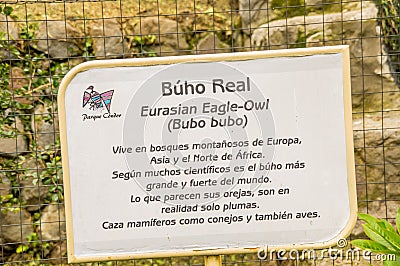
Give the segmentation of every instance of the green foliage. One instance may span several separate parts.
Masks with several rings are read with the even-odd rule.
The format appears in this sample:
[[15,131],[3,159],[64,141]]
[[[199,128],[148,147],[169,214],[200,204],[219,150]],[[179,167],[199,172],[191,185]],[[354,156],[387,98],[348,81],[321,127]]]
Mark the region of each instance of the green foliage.
[[18,199],[17,199],[11,194],[7,194],[9,195],[1,196],[0,197],[0,202],[1,210],[2,214],[5,214],[10,211],[12,212],[15,211],[19,211],[20,209]]
[[43,250],[50,249],[51,245],[49,242],[41,241],[38,236],[37,233],[31,233],[27,238],[27,242],[21,244],[17,247],[16,251],[17,255],[22,253],[27,254],[34,260],[40,260],[44,258],[42,258]]
[[330,13],[341,12],[343,5],[340,1],[334,0],[324,0],[321,4],[309,5],[303,0],[272,0],[270,6],[273,11],[274,15],[271,17],[274,17],[273,20],[280,19],[284,19],[297,16],[305,16],[319,14],[323,13],[325,14]]
[[56,94],[59,85],[62,79],[68,71],[68,63],[49,60],[45,54],[28,47],[31,41],[36,38],[35,34],[38,28],[37,23],[30,23],[28,26],[21,29],[20,35],[24,42],[18,49],[16,53],[19,60],[18,62],[14,62],[14,66],[22,68],[24,74],[31,79],[30,87],[25,87],[20,89],[23,96],[35,94],[40,95],[47,95],[49,94],[46,89],[53,88],[52,93]]
[[[31,131],[31,119],[34,117],[44,122],[53,123],[54,119],[53,115],[56,111],[53,103],[61,81],[70,68],[70,62],[64,61],[50,60],[44,53],[32,48],[32,42],[36,37],[38,23],[29,23],[21,29],[20,34],[22,41],[12,42],[7,40],[5,32],[0,32],[0,50],[9,51],[16,60],[0,60],[0,138],[15,138],[17,134],[16,119],[20,119],[26,133]],[[25,203],[19,201],[20,195],[20,178],[26,178],[26,174],[35,175],[34,185],[38,184],[44,186],[46,192],[43,196],[44,202],[59,202],[63,200],[63,188],[59,181],[61,174],[61,158],[57,153],[60,149],[59,140],[58,142],[37,154],[26,155],[29,158],[34,156],[38,167],[44,169],[43,171],[26,171],[26,157],[20,156],[15,159],[4,159],[0,161],[0,169],[15,169],[15,171],[8,171],[4,172],[7,179],[11,182],[13,189],[11,194],[0,198],[3,212],[16,210]],[[44,115],[33,116],[34,105],[40,104],[53,107],[45,110]],[[30,150],[36,150],[36,144],[32,134],[25,134],[29,138]],[[0,13],[10,15],[13,11],[11,7],[4,7],[0,5]],[[87,42],[87,52],[90,52],[91,43]],[[14,68],[18,69],[17,74],[12,74]],[[25,247],[19,247],[21,252],[25,251]]]
[[83,49],[83,55],[81,55],[87,59],[85,60],[91,60],[95,59],[95,56],[93,46],[93,42],[92,38],[87,38],[85,41],[85,45]]
[[5,137],[10,138],[15,137],[15,129],[13,126],[14,118],[9,112],[15,103],[12,98],[12,93],[8,90],[9,84],[9,78],[10,68],[9,64],[5,63],[0,63],[0,137],[4,138]]
[[4,6],[4,8],[0,6],[0,14],[5,14],[3,15],[10,16],[12,14],[13,10],[13,8],[9,6]]
[[396,256],[396,261],[386,260],[384,261],[384,265],[400,265],[400,209],[399,207],[396,219],[397,231],[391,226],[389,222],[383,219],[378,219],[370,215],[366,214],[359,214],[358,216],[360,220],[364,221],[363,227],[366,234],[370,239],[370,240],[361,239],[353,240],[351,244],[362,249],[377,253],[388,254],[392,254]]
[[34,39],[35,35],[35,31],[38,29],[38,25],[35,23],[36,24],[29,23],[28,26],[21,29],[20,35],[23,40],[30,40]]
[[305,14],[304,5],[304,0],[272,0],[271,3],[271,8],[277,12],[278,13],[278,17],[282,18],[286,18],[291,17],[303,15]]
[[59,155],[55,155],[51,150],[47,152],[43,152],[39,155],[39,159],[45,164],[45,168],[42,172],[38,173],[34,173],[32,174],[34,178],[33,185],[40,183],[48,188],[48,192],[45,196],[45,202],[58,202],[63,201],[63,191],[64,193],[63,187],[60,181],[62,174],[61,158]]
[[156,40],[156,36],[154,35],[145,35],[143,36],[134,36],[131,41],[131,45],[134,51],[135,51],[144,57],[155,57],[156,55],[155,50],[154,52],[154,47]]
[[[6,138],[10,138],[15,137],[16,133],[15,126],[15,119],[10,112],[14,108],[16,103],[13,99],[12,93],[9,89],[10,81],[9,77],[11,68],[9,64],[5,61],[1,60],[0,65],[0,137]],[[15,49],[11,50],[9,48],[8,42],[5,37],[6,36],[4,32],[0,32],[0,50],[3,49],[10,52],[15,51]],[[11,11],[4,8],[3,10],[0,6],[0,13],[10,13]],[[16,54],[15,52],[12,54]]]
[[[30,121],[35,102],[42,102],[46,98],[52,99],[50,94],[55,94],[61,80],[68,70],[67,63],[49,61],[44,54],[33,49],[29,48],[29,42],[35,38],[34,33],[37,28],[37,24],[29,24],[29,26],[22,29],[20,35],[25,42],[11,42],[5,39],[5,33],[0,32],[0,49],[7,51],[14,57],[18,59],[10,61],[5,60],[1,60],[0,65],[0,137],[7,138],[15,138],[17,133],[16,122],[17,116],[22,122],[25,129],[30,130]],[[18,76],[11,76],[13,68],[20,69]],[[4,8],[2,12],[10,13],[13,10]],[[14,86],[19,83],[23,83],[19,86]],[[47,67],[45,62],[50,62]],[[53,90],[49,93],[49,88]]]
[[133,39],[133,45],[136,46],[150,46],[154,44],[156,39],[156,36],[154,35],[147,35],[143,36],[135,36]]
[[294,44],[290,44],[290,48],[305,48],[306,46],[306,36],[304,31],[303,30],[299,28],[297,34],[297,39],[295,43]]

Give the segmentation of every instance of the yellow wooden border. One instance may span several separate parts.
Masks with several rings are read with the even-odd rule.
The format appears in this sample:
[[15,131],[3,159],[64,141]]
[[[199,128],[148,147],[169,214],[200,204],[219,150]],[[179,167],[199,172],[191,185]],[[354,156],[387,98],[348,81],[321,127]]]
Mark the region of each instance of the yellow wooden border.
[[286,249],[318,249],[326,247],[335,246],[337,241],[349,235],[357,220],[357,202],[355,174],[352,122],[352,112],[349,47],[345,45],[336,46],[292,49],[284,50],[262,51],[219,54],[207,55],[198,55],[176,56],[153,58],[120,59],[110,60],[101,60],[86,62],[74,67],[62,80],[58,94],[58,109],[60,128],[61,147],[64,188],[67,237],[68,263],[75,263],[93,261],[123,260],[134,259],[163,257],[221,255],[239,253],[255,253],[264,247],[252,248],[237,248],[192,250],[172,252],[152,252],[140,254],[124,255],[75,257],[74,252],[72,213],[70,184],[67,140],[66,131],[65,94],[67,87],[74,77],[79,73],[90,69],[99,68],[124,67],[163,65],[182,63],[232,61],[240,61],[264,58],[289,57],[298,57],[322,54],[342,54],[343,64],[344,112],[346,143],[346,151],[350,213],[349,221],[339,235],[333,239],[325,242],[312,244],[297,244],[286,246],[273,246],[273,250]]

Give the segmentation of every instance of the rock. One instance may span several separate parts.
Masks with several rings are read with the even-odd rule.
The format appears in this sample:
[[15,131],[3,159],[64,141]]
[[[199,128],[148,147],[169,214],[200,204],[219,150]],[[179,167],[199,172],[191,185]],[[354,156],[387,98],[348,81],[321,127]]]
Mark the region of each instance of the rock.
[[34,114],[31,120],[31,128],[34,134],[33,134],[36,141],[37,146],[41,148],[45,148],[47,146],[55,145],[56,140],[60,137],[58,131],[59,131],[58,122],[58,114],[54,111],[53,106],[57,103],[50,103],[46,102],[45,105],[41,104],[37,105],[34,110]]
[[268,48],[272,50],[289,48],[289,44],[295,44],[299,38],[299,28],[303,26],[300,21],[300,17],[296,17],[291,19],[285,20],[279,20],[268,23],[270,24],[265,24],[261,25],[258,29],[254,30],[252,37],[252,45],[260,49],[266,49]]
[[14,91],[18,89],[22,88],[29,85],[29,80],[28,82],[29,77],[23,73],[23,70],[19,67],[12,67],[10,73],[10,81],[8,87],[10,91]]
[[121,57],[128,52],[128,47],[127,42],[123,39],[123,35],[121,30],[121,26],[115,18],[110,20],[103,20],[94,24],[90,28],[90,35],[93,40],[93,44],[94,52],[97,58],[114,58]]
[[[4,265],[13,265],[23,266],[28,265],[24,262],[29,261],[37,261],[37,257],[33,256],[35,255],[28,251],[29,252],[19,253],[13,253],[8,257],[6,257],[6,264]],[[40,254],[44,257],[47,253],[47,249],[43,249],[42,254]],[[23,262],[25,263],[20,263],[14,264],[16,262]]]
[[57,58],[62,59],[73,56],[77,56],[82,54],[82,46],[83,34],[69,24],[64,21],[55,21],[48,19],[45,21],[41,21],[38,26],[38,31],[36,35],[38,40],[38,41],[34,43],[33,47],[42,52],[49,54],[53,58]]
[[[364,32],[361,32],[361,26],[360,21],[362,16],[363,22],[364,23],[371,21],[376,25],[377,9],[373,3],[365,2],[360,9],[345,13],[324,14],[311,16],[300,16],[287,19],[273,21],[262,25],[259,28],[255,29],[252,35],[252,45],[259,48],[284,49],[296,44],[299,37],[308,38],[312,37],[313,40],[317,40],[321,42],[325,41],[329,44],[341,44],[342,38],[337,39],[336,43],[332,43],[332,37],[338,37],[335,35],[340,35],[344,34],[343,39],[346,40],[346,37],[351,37],[350,34],[354,37],[360,38]],[[279,36],[275,37],[276,32],[286,35],[289,39],[284,39]],[[320,46],[323,44],[307,43],[308,46]],[[316,39],[315,33],[326,39]],[[375,25],[372,30],[374,35],[376,36]],[[342,28],[342,22],[348,24]],[[308,25],[304,30],[304,24]],[[324,33],[321,35],[318,33]],[[378,43],[380,43],[378,38]]]
[[0,197],[6,197],[6,196],[11,194],[11,184],[8,178],[2,173],[0,173]]
[[13,211],[9,210],[4,213],[0,212],[1,223],[0,224],[1,228],[0,233],[0,244],[9,244],[7,243],[17,244],[22,242],[26,242],[29,235],[33,233],[33,229],[31,217],[29,213],[24,209],[22,209]]
[[269,13],[267,7],[269,6],[267,0],[239,0],[239,14],[242,20],[242,29],[246,34],[251,34],[253,30],[263,23],[267,22],[272,19],[268,17]]
[[44,199],[49,189],[47,186],[43,186],[41,182],[36,182],[37,178],[43,170],[35,158],[29,157],[20,162],[21,167],[20,182],[21,189],[20,190],[20,199],[23,203],[28,211],[31,212],[37,211],[41,208],[41,204],[44,204]]
[[209,34],[204,38],[199,41],[197,46],[196,49],[196,53],[199,54],[205,54],[224,53],[231,52],[231,50],[230,46],[222,42],[216,35],[211,33],[212,34]]
[[21,180],[20,184],[22,188],[21,191],[21,199],[22,201],[26,207],[27,211],[31,212],[38,211],[40,208],[40,204],[43,204],[44,192],[39,190],[39,186],[38,185],[34,185],[33,182],[34,178],[31,176],[26,176],[26,178],[22,180]]
[[16,101],[22,104],[33,104],[35,100],[39,100],[39,94],[34,92],[33,92],[29,95],[20,92],[20,89],[24,87],[28,87],[29,85],[29,79],[30,77],[28,75],[24,74],[22,69],[18,67],[12,67],[10,73],[10,79],[9,83],[8,88],[12,93]]
[[[252,45],[260,49],[279,49],[299,47],[306,43],[308,47],[345,44],[350,45],[353,103],[353,112],[365,112],[382,110],[382,108],[395,109],[399,102],[399,98],[398,89],[391,76],[387,74],[389,67],[387,60],[387,55],[383,53],[380,36],[376,25],[377,9],[373,3],[365,2],[359,10],[343,13],[337,13],[303,17],[295,17],[284,20],[279,20],[268,23],[261,26],[255,30],[252,36]],[[382,97],[382,91],[386,93]],[[303,27],[305,23],[308,27]],[[360,22],[362,18],[362,25]]]
[[[292,17],[296,15],[300,15],[304,14],[304,0],[239,0],[239,14],[241,18],[242,23],[241,28],[246,34],[250,35],[261,25],[270,21],[281,19],[286,19]],[[309,5],[314,9],[319,7],[317,6]],[[315,1],[323,1],[321,0],[312,0]],[[324,1],[328,3],[328,0]]]
[[0,58],[7,60],[16,58],[12,53],[8,47],[14,44],[19,39],[18,28],[17,24],[10,16],[6,16],[2,14],[0,14],[0,41],[3,42],[4,40],[4,46],[6,47],[0,48]]
[[[136,40],[142,36],[149,36],[154,37],[154,43],[148,47],[136,44],[136,46],[142,50],[138,52],[146,52],[146,48],[148,52],[154,51],[158,56],[164,56],[186,54],[188,53],[189,46],[185,39],[185,35],[183,31],[176,21],[164,18],[150,17],[142,19],[140,23],[136,22],[128,22],[128,24],[135,23],[133,29],[131,33],[127,34],[130,38],[131,45],[135,45]],[[130,27],[127,27],[126,31],[130,31]]]
[[400,126],[400,120],[395,116],[392,117],[388,116],[383,117],[379,116],[364,116],[353,120],[355,156],[358,197],[358,201],[362,201],[369,200],[396,201],[400,200],[398,185],[400,181],[400,166],[398,163],[400,159],[398,149],[400,145],[400,132],[398,129]]
[[345,2],[341,3],[336,0],[239,0],[239,14],[241,18],[242,24],[241,28],[246,34],[250,35],[262,24],[281,19],[286,19],[297,16],[301,16],[304,17],[304,14],[311,15],[320,13],[326,16],[328,13],[341,12],[341,10],[353,10],[358,8],[354,6],[354,2]]
[[6,16],[0,13],[0,32],[2,32],[5,34],[4,35],[3,39],[7,41],[16,40],[18,40],[19,37],[17,24],[16,23],[10,16]]
[[[17,116],[15,119],[15,124],[7,127],[9,128],[6,129],[13,131],[11,132],[14,132],[13,136],[9,137],[0,137],[0,155],[7,157],[14,157],[22,154],[27,152],[28,150],[28,144],[23,134],[24,133],[24,129],[23,125],[21,121]],[[4,127],[7,125],[1,125]]]
[[42,212],[41,221],[39,226],[37,229],[38,237],[44,240],[51,240],[55,241],[64,239],[66,234],[65,215],[64,206],[60,204],[51,204],[46,207]]
[[324,4],[325,0],[305,0],[305,4],[308,6],[319,6]]
[[56,265],[66,265],[67,263],[67,244],[65,240],[63,241],[58,241],[54,244],[54,248],[50,251],[50,254],[48,258],[51,264]]

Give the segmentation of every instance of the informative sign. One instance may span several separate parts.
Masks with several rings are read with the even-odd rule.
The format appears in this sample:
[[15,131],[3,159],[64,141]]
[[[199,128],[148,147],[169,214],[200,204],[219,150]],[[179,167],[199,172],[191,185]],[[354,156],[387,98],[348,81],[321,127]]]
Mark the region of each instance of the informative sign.
[[303,248],[329,246],[348,234],[356,222],[356,200],[351,115],[349,54],[347,45],[333,47],[209,55],[101,61],[94,61],[82,64],[70,71],[63,81],[59,94],[59,105],[64,177],[69,261],[74,262],[186,255],[205,255],[254,252],[261,247]]

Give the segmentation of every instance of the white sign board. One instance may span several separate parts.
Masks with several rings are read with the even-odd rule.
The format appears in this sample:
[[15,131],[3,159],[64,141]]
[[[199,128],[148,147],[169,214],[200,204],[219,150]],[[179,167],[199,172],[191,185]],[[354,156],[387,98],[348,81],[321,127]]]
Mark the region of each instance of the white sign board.
[[254,252],[261,247],[320,247],[334,244],[338,239],[347,235],[356,221],[356,201],[351,116],[349,57],[347,45],[336,47],[196,56],[100,61],[85,63],[73,69],[64,79],[59,94],[59,99],[68,238],[68,256],[70,262],[182,255],[197,255]]

